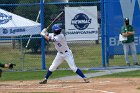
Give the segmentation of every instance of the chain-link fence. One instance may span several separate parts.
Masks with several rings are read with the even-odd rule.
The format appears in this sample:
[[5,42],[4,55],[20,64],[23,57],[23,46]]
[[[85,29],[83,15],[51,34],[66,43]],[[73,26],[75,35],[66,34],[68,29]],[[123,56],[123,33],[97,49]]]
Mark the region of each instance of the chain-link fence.
[[[1,50],[0,57],[0,62],[3,63],[14,63],[18,65],[15,68],[15,70],[19,70],[34,69],[40,69],[41,67],[41,57],[40,53],[38,53],[39,51],[41,40],[36,38],[32,39],[27,49],[25,47],[29,38],[26,38],[30,36],[31,35],[28,35],[24,36],[1,36],[0,41],[0,52]],[[40,10],[40,6],[37,1],[37,0],[30,1],[20,0],[16,0],[10,1],[12,0],[6,0],[8,1],[1,0],[0,8],[5,11],[8,12],[9,12],[27,19],[28,20],[32,20],[38,22],[39,22],[39,18],[37,21],[38,11]],[[17,24],[18,23],[20,23],[21,22],[25,27],[26,23],[22,23],[23,21],[21,20],[18,21],[20,22],[11,22],[14,24],[15,24],[12,29],[11,26],[12,25],[6,25],[10,27],[9,32],[14,34],[16,32],[21,31],[21,28],[16,28]],[[0,12],[1,27],[1,31],[3,31],[2,29],[7,29],[3,24],[2,26],[2,22],[8,18],[8,13],[4,13]],[[13,14],[12,17],[13,19]]]
[[[0,57],[0,62],[3,63],[14,63],[18,65],[13,69],[18,70],[35,70],[42,69],[42,63],[41,44],[41,39],[40,35],[26,35],[22,36],[7,36],[1,36],[0,41],[0,52],[1,50]],[[71,49],[73,52],[74,57],[76,65],[81,68],[89,68],[98,67],[102,66],[101,43],[101,38],[100,27],[99,27],[98,32],[99,36],[99,40],[87,40],[73,41],[69,41],[68,44]],[[40,17],[38,17],[40,14],[40,0],[29,0],[31,1],[25,0],[16,0],[10,1],[12,0],[6,0],[8,1],[1,0],[0,3],[0,8],[4,10],[20,16],[36,22],[40,22]],[[100,24],[101,20],[100,19],[100,4],[99,0],[94,0],[96,1],[90,0],[81,0],[81,2],[75,1],[77,0],[72,0],[68,2],[55,2],[55,0],[54,1],[48,0],[49,1],[44,1],[44,27],[47,27],[55,18],[62,10],[63,12],[65,7],[70,7],[89,6],[97,6],[98,16],[97,16],[99,26]],[[56,51],[52,42],[45,42],[45,52],[46,64],[47,68],[50,66],[53,60],[56,55],[57,51]],[[64,15],[63,14],[55,23],[61,23],[64,27],[65,21]],[[69,68],[67,63],[63,61],[63,64],[58,68]],[[2,21],[2,13],[0,17]],[[51,28],[50,28],[48,32],[51,32]],[[62,28],[65,29],[65,27]],[[27,42],[30,41],[29,43]]]

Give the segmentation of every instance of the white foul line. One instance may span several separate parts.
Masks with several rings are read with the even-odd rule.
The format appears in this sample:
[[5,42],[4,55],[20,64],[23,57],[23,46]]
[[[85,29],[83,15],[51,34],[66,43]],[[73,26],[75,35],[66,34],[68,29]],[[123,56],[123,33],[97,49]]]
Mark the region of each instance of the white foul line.
[[114,93],[116,92],[112,92],[101,90],[96,90],[94,91],[99,91],[105,93]]
[[115,93],[117,92],[113,92],[101,90],[89,89],[83,89],[86,90],[92,91],[90,90],[94,91],[98,91],[104,93]]

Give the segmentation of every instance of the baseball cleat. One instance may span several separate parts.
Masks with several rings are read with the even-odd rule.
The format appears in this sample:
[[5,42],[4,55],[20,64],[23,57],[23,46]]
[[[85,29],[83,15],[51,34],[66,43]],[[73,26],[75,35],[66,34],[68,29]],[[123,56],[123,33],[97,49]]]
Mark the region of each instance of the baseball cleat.
[[84,78],[82,79],[86,82],[84,83],[89,83],[91,82],[87,79],[89,78]]
[[47,84],[47,79],[45,79],[40,82],[38,83],[41,84]]

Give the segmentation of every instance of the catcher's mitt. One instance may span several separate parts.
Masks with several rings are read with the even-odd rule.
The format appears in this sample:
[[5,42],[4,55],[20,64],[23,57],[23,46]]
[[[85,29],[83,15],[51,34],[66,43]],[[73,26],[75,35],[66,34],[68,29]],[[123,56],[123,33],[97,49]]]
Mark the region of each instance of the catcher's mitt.
[[8,67],[9,69],[13,69],[14,66],[16,66],[16,64],[10,63],[9,62]]

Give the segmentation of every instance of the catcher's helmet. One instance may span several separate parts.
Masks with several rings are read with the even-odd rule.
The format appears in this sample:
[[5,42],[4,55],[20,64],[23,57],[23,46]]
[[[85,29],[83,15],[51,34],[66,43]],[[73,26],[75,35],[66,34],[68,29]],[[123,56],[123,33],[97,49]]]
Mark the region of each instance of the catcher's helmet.
[[54,24],[52,27],[52,31],[56,34],[60,34],[62,28],[61,28],[59,24]]

